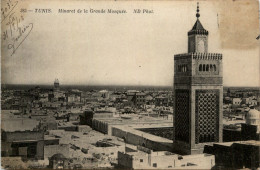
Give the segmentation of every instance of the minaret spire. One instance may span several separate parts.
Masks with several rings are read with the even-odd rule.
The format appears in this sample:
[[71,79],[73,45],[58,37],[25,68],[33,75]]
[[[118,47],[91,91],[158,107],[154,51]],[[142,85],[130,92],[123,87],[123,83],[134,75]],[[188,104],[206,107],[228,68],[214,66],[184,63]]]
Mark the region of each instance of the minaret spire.
[[197,11],[196,16],[198,20],[200,16],[199,11],[199,2],[197,2]]
[[208,31],[204,29],[199,19],[200,15],[199,10],[200,12],[199,7],[199,2],[197,2],[197,8],[196,13],[197,11],[196,15],[197,19],[192,29],[192,31],[191,29],[188,33],[188,35],[208,35]]

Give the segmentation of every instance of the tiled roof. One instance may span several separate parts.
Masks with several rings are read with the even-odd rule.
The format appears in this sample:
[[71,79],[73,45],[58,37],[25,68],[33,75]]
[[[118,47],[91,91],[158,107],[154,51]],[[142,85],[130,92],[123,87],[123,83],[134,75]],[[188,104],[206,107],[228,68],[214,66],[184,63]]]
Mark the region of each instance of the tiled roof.
[[188,33],[188,35],[197,34],[201,34],[208,35],[208,31],[204,29],[204,28],[201,23],[199,19],[198,18],[194,25],[192,29],[192,31],[191,29]]
[[198,18],[194,25],[192,29],[193,30],[204,30],[204,29],[199,19]]

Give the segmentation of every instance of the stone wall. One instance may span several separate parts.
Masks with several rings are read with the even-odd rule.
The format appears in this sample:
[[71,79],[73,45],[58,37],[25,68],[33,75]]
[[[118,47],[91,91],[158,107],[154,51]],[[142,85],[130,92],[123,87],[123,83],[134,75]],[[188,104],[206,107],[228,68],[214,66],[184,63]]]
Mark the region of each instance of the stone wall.
[[148,128],[136,129],[147,133],[157,136],[158,136],[172,140],[173,140],[173,127],[164,127],[160,128]]
[[135,133],[135,129],[134,128],[132,132],[126,131],[122,128],[123,129],[120,129],[116,127],[112,127],[112,135],[124,139],[125,142],[131,144],[138,146],[138,145],[143,146],[147,148],[151,149],[155,151],[172,151],[172,143],[166,143],[159,141],[155,141],[151,139],[146,139],[146,138],[142,136],[137,133]]

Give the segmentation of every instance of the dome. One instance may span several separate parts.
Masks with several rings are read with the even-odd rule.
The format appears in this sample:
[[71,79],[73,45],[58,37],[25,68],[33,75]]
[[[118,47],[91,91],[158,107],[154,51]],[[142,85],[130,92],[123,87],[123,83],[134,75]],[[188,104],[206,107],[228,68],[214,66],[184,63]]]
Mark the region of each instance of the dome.
[[260,112],[258,110],[254,109],[250,109],[249,113],[248,111],[248,116],[246,116],[250,119],[260,119]]
[[55,160],[66,159],[66,157],[62,154],[57,153],[59,154],[55,154],[49,159],[51,160]]
[[254,109],[250,109],[250,110],[247,115],[246,118],[246,123],[252,125],[259,125],[260,119],[260,113],[259,111]]

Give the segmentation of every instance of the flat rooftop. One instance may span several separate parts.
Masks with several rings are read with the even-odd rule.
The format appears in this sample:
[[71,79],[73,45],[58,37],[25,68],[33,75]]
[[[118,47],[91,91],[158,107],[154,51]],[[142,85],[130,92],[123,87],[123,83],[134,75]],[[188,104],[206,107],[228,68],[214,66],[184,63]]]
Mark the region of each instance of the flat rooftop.
[[120,117],[102,118],[95,118],[92,120],[99,120],[106,123],[111,124],[115,124],[113,125],[119,124],[117,125],[124,124],[140,124],[144,123],[151,124],[158,124],[169,123],[173,124],[172,121],[173,120],[162,119],[164,118],[158,117],[159,118],[145,116],[135,115],[123,115]]
[[11,119],[6,119],[1,121],[2,125],[1,123],[1,129],[7,132],[24,131],[32,131],[39,125],[39,121],[33,119],[25,118],[13,118]]
[[230,146],[235,143],[239,144],[252,145],[256,146],[260,146],[260,141],[252,140],[248,140],[250,141],[238,141],[230,142],[216,143],[214,144],[225,146]]
[[143,132],[139,130],[135,129],[136,127],[135,128],[131,126],[125,125],[116,125],[112,127],[116,128],[121,129],[126,132],[129,132],[136,135],[141,136],[144,138],[149,139],[149,140],[158,142],[163,143],[173,143],[173,141],[166,138],[165,138],[158,136],[153,135],[145,132]]

